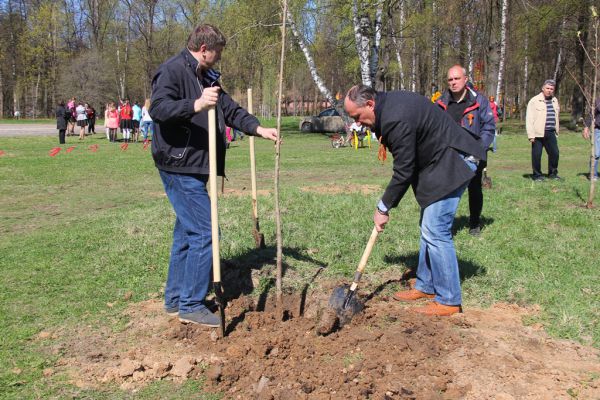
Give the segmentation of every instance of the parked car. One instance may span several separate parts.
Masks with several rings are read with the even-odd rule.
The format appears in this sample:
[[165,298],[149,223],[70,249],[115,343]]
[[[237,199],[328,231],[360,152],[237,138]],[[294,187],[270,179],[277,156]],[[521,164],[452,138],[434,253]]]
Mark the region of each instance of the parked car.
[[345,132],[345,125],[343,120],[335,108],[331,107],[324,110],[317,116],[307,117],[300,121],[299,127],[301,132],[335,133]]

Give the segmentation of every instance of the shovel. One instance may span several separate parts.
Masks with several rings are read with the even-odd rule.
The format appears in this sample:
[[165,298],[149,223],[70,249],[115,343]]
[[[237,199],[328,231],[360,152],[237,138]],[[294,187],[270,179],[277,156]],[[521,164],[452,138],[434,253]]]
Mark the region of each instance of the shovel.
[[356,299],[355,294],[363,272],[378,236],[378,230],[374,227],[370,237],[354,275],[353,281],[350,287],[345,285],[335,288],[328,302],[329,310],[324,313],[317,329],[317,333],[324,335],[331,333],[335,329],[349,322],[353,316],[362,310],[364,306],[361,302]]
[[[253,229],[252,233],[255,240],[256,249],[265,249],[264,235],[260,231],[258,215],[257,194],[256,173],[255,150],[254,136],[250,136],[249,139],[251,174],[252,205]],[[253,114],[252,91],[250,87],[247,92],[248,94],[248,113]]]
[[220,325],[222,337],[225,337],[225,309],[226,303],[224,299],[221,280],[220,259],[219,231],[217,201],[217,153],[216,142],[217,138],[216,131],[216,111],[214,106],[208,110],[209,128],[209,184],[210,188],[212,243],[213,273],[213,284],[216,300],[220,313]]
[[486,189],[491,189],[492,187],[492,180],[487,174],[487,168],[485,168],[483,169],[482,182],[482,187]]

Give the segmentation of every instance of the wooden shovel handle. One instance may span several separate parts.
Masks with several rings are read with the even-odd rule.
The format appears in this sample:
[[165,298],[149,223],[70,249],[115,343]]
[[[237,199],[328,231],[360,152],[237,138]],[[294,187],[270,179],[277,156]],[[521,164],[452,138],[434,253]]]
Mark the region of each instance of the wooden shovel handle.
[[221,282],[219,234],[218,212],[217,201],[218,197],[217,196],[217,153],[216,142],[217,138],[216,125],[216,111],[214,106],[208,109],[209,131],[209,183],[210,191],[211,213],[212,243],[213,269],[213,281],[217,283]]
[[364,251],[358,266],[356,272],[361,273],[362,273],[366,265],[378,236],[378,232],[375,226],[372,231],[371,235]]

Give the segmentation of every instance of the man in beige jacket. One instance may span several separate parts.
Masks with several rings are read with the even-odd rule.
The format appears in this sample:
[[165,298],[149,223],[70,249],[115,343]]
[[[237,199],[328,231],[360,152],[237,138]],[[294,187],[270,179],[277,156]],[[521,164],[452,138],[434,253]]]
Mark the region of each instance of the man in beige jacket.
[[557,140],[559,129],[559,112],[560,110],[558,100],[554,97],[555,81],[549,79],[544,82],[541,93],[533,97],[528,104],[526,114],[526,127],[528,138],[531,144],[532,148],[531,152],[533,173],[532,178],[535,182],[540,182],[544,180],[541,170],[542,147],[545,148],[548,156],[548,178],[558,180],[563,179],[558,176],[559,151]]

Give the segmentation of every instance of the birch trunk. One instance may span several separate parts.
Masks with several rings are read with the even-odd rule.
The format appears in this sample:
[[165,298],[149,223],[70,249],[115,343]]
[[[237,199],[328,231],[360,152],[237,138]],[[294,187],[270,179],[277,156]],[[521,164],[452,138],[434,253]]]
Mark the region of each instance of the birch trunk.
[[313,58],[306,44],[302,35],[300,35],[294,22],[291,13],[287,9],[287,20],[298,45],[301,49],[305,57],[312,78],[320,93],[333,105],[338,105],[337,101],[325,84],[323,80],[319,75]]
[[390,23],[390,33],[398,66],[399,72],[399,89],[402,90],[404,89],[404,74],[401,54],[403,45],[403,33],[405,16],[404,13],[404,1],[401,1],[399,7],[399,30],[400,31],[396,32],[393,21],[393,16],[391,8],[389,9],[388,14],[389,19]]
[[374,36],[373,45],[371,49],[370,72],[370,79],[373,84],[376,81],[375,78],[377,74],[379,66],[379,52],[381,43],[382,29],[382,21],[383,9],[384,1],[379,0],[377,4],[375,23]]
[[529,53],[528,55],[529,47],[528,48],[529,40],[529,31],[526,27],[526,34],[524,42],[524,52],[525,50],[523,77],[523,87],[522,98],[520,102],[521,103],[520,108],[520,119],[523,120],[525,119],[525,110],[528,99],[529,72]]
[[4,118],[4,83],[2,71],[0,71],[0,119]]
[[413,39],[412,54],[412,58],[411,79],[411,91],[416,92],[417,68],[417,54],[416,43],[416,39]]
[[371,73],[371,69],[369,63],[369,57],[370,45],[369,34],[370,22],[368,17],[364,16],[359,18],[358,4],[357,0],[353,0],[352,4],[353,24],[357,54],[359,58],[361,73],[361,80],[364,85],[372,86]]
[[39,72],[38,71],[36,83],[33,89],[33,93],[32,110],[33,119],[36,119],[37,110],[37,106],[39,94],[39,87],[41,79],[41,73]]
[[[496,91],[496,101],[501,102],[502,86],[504,77],[504,73],[506,53],[506,38],[507,22],[508,4],[508,0],[502,0],[501,21],[501,27],[500,50],[500,56],[498,70],[498,75]],[[503,96],[502,99],[503,102]]]
[[432,27],[432,45],[431,68],[431,86],[432,92],[438,91],[438,81],[437,83],[439,68],[439,31],[435,21],[436,21],[437,17],[437,0],[432,0],[432,20],[434,21]]

